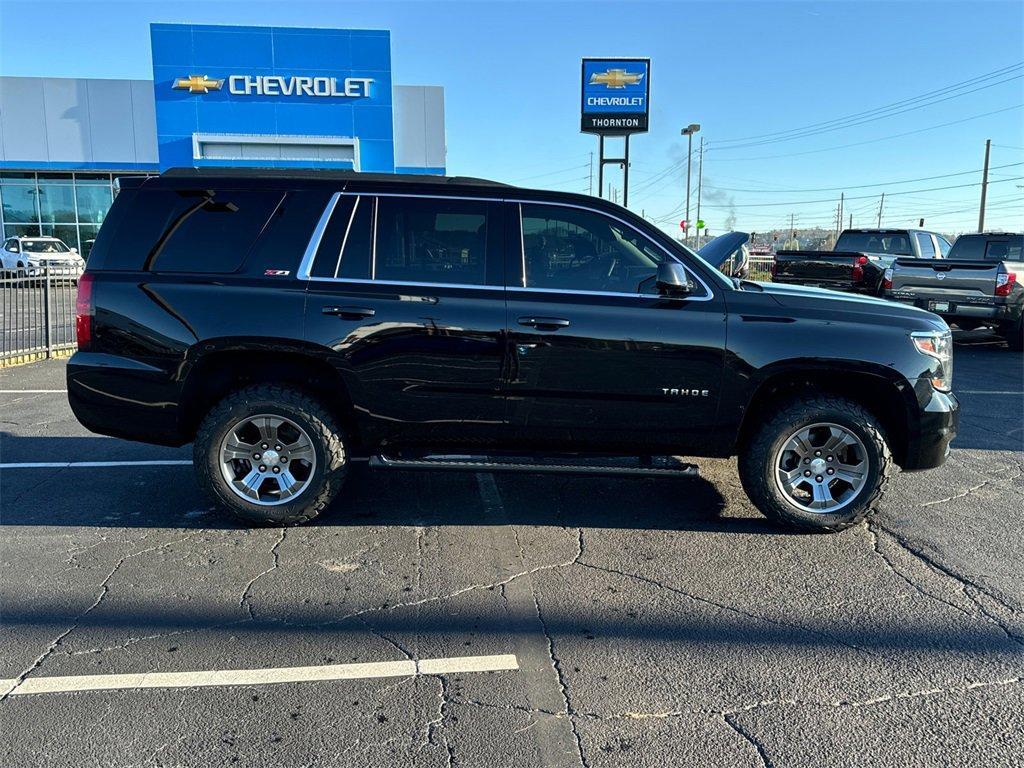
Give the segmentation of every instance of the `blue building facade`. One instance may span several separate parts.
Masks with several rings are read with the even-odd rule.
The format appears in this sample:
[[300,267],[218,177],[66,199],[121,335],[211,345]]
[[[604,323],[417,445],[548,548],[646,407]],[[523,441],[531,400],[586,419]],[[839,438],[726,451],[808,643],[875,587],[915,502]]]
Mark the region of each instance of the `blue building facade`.
[[158,148],[160,168],[176,166],[239,165],[337,167],[379,172],[395,172],[394,125],[390,35],[388,31],[154,24],[151,29]]

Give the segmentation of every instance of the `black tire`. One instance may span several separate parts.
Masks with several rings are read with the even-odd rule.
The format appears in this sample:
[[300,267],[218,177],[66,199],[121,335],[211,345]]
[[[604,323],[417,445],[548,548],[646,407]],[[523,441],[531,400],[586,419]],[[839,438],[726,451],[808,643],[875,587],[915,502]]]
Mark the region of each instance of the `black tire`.
[[[739,458],[739,474],[744,490],[754,505],[770,520],[795,529],[817,532],[836,532],[852,526],[862,521],[882,497],[892,469],[892,457],[880,424],[873,415],[857,403],[838,396],[817,396],[803,400],[784,403],[772,418],[760,427],[742,449]],[[776,482],[776,457],[789,437],[800,428],[817,423],[833,423],[845,428],[858,437],[865,448],[868,465],[866,481],[858,493],[844,506],[833,512],[818,512],[805,510],[795,504],[784,495]]]
[[[332,414],[322,403],[302,392],[285,386],[259,385],[245,388],[228,395],[209,411],[200,425],[193,445],[194,459],[198,482],[211,498],[238,518],[249,524],[282,526],[306,523],[318,516],[335,498],[343,485],[348,469],[348,463],[343,434]],[[282,416],[301,426],[310,437],[316,457],[315,468],[310,476],[308,485],[300,491],[292,501],[273,506],[266,506],[244,500],[231,489],[220,470],[220,446],[228,430],[239,421],[254,414],[269,414]]]
[[1014,324],[1008,327],[1004,335],[1009,350],[1019,352],[1024,350],[1024,313]]

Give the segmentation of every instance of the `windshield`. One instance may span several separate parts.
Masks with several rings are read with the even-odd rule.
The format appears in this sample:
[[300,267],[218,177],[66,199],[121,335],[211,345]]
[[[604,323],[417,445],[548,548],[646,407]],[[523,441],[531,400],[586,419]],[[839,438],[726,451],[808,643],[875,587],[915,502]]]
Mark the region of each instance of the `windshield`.
[[910,256],[912,252],[909,238],[905,232],[886,233],[882,232],[844,232],[839,238],[835,246],[834,251],[847,251]]
[[68,253],[69,249],[61,240],[22,240],[23,251],[31,253]]

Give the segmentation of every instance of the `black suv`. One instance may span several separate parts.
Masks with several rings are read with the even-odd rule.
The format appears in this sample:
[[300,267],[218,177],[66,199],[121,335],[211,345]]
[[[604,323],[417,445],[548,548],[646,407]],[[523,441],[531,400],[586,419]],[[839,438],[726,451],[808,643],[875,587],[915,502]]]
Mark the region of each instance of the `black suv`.
[[78,351],[68,365],[69,400],[79,421],[95,432],[165,445],[193,444],[197,477],[218,502],[251,523],[286,524],[311,520],[336,497],[354,460],[379,468],[581,472],[674,477],[695,471],[672,456],[739,457],[739,476],[752,501],[769,518],[812,530],[837,530],[859,521],[879,497],[894,462],[906,470],[939,467],[957,430],[958,404],[951,392],[951,342],[947,324],[929,312],[871,298],[730,279],[649,223],[617,205],[582,195],[526,190],[479,180],[325,172],[180,170],[145,180],[125,180],[92,250],[78,295]]

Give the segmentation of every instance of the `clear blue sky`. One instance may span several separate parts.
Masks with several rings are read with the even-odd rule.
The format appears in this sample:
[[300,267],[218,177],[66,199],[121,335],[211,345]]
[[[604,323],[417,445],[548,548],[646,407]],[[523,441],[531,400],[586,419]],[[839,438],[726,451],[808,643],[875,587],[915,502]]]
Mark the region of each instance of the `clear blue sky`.
[[[722,231],[733,209],[736,227],[761,231],[781,225],[795,212],[798,224],[830,223],[841,188],[854,198],[846,208],[863,227],[873,223],[880,191],[887,191],[885,224],[908,224],[925,215],[927,225],[952,233],[976,227],[979,188],[914,191],[979,181],[985,138],[993,139],[992,165],[1022,164],[993,171],[988,225],[1022,229],[1024,215],[1024,173],[1024,69],[937,96],[964,94],[916,109],[824,133],[743,148],[730,148],[729,140],[789,131],[905,100],[1024,62],[1024,4],[1017,2],[629,2],[353,2],[64,2],[0,2],[0,71],[3,75],[150,78],[148,23],[154,21],[371,28],[391,30],[395,82],[445,86],[449,172],[577,191],[587,190],[589,154],[596,149],[597,138],[578,133],[579,60],[583,56],[643,55],[653,58],[651,132],[634,138],[630,207],[677,227],[685,183],[685,149],[679,127],[697,121],[707,142],[703,217],[713,233]],[[863,186],[964,172],[969,174],[889,186]]]

